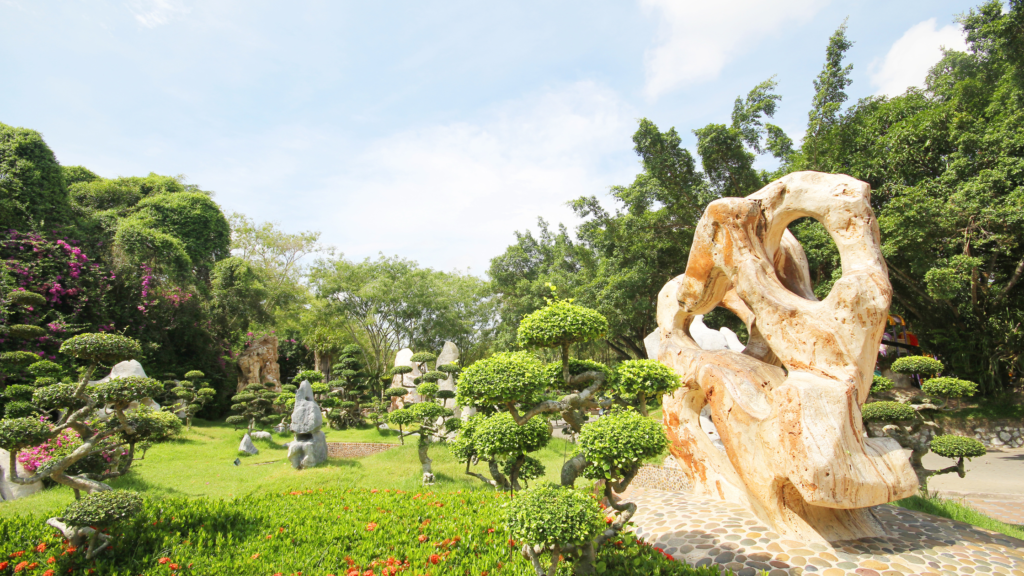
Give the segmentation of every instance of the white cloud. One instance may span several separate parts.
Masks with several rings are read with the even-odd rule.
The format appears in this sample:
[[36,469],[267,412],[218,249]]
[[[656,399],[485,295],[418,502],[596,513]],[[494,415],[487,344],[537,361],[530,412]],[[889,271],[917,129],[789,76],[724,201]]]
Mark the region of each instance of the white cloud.
[[490,260],[514,241],[513,231],[534,227],[537,216],[569,224],[575,219],[565,202],[581,195],[601,195],[610,185],[628,183],[638,170],[629,137],[635,128],[635,112],[619,100],[616,94],[591,82],[581,82],[572,86],[500,105],[478,122],[458,122],[414,129],[387,136],[370,143],[362,153],[344,162],[329,180],[329,190],[319,193],[315,212],[320,220],[309,227],[324,230],[324,236],[351,258],[360,258],[381,252],[414,258],[422,264],[444,269],[472,267],[473,274],[483,275]]
[[152,28],[169,23],[176,18],[189,13],[191,9],[187,7],[179,0],[131,0],[126,5],[137,21],[145,27]]
[[807,21],[830,0],[783,0],[772,2],[761,0],[722,0],[715,2],[703,0],[638,0],[644,9],[655,13],[660,20],[659,43],[645,52],[646,94],[653,99],[686,83],[714,79],[729,61],[780,30],[783,25]]
[[922,86],[930,68],[943,57],[941,48],[964,51],[967,47],[962,30],[958,25],[949,25],[937,30],[936,18],[932,18],[915,25],[909,29],[892,46],[880,65],[878,61],[872,63],[871,84],[879,88],[876,94],[890,96],[902,94],[911,86]]

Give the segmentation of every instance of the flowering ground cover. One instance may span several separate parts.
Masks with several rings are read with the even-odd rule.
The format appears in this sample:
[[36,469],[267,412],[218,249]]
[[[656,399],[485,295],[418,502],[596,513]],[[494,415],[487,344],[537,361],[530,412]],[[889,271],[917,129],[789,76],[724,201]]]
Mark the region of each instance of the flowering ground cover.
[[[143,575],[289,575],[382,576],[432,574],[457,574],[479,576],[532,574],[529,566],[514,547],[502,522],[510,495],[483,489],[410,492],[390,489],[338,488],[265,493],[230,499],[196,498],[148,498],[141,514],[114,530],[114,544],[92,561],[86,561],[81,550],[70,548],[42,519],[60,509],[0,517],[0,575],[19,573],[50,576],[61,574]],[[602,549],[597,567],[608,574],[717,575],[716,569],[694,570],[625,535],[615,544]]]

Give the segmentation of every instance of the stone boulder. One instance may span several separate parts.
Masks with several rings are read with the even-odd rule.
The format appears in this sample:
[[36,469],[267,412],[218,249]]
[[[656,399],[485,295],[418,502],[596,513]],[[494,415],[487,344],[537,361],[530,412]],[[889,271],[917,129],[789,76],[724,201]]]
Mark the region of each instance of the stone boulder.
[[280,384],[280,368],[278,362],[278,341],[276,336],[269,335],[263,337],[249,345],[237,358],[237,363],[241,373],[239,378],[237,390],[239,394],[248,384],[261,384],[273,383],[279,390]]
[[320,406],[316,403],[311,386],[308,381],[302,381],[296,393],[296,399],[291,418],[290,428],[294,433],[294,440],[288,444],[288,458],[294,468],[299,469],[314,467],[324,462],[327,458],[327,448],[325,435],[321,430],[323,420]]
[[272,436],[271,433],[264,431],[255,431],[250,434],[251,438],[255,439],[268,440],[272,440]]
[[[9,474],[10,454],[7,450],[0,449],[0,500],[5,501],[15,500],[29,496],[43,490],[42,482],[37,482],[26,485],[17,484],[9,480]],[[26,477],[30,476],[20,463],[16,463],[17,471],[19,477]]]
[[255,446],[250,438],[249,434],[245,434],[239,446],[239,451],[249,453],[247,454],[255,455],[259,454],[259,450]]
[[319,405],[315,402],[310,383],[307,381],[303,381],[296,393],[296,399],[293,410],[291,419],[290,430],[297,434],[302,434],[315,432],[321,428],[323,423],[322,411]]

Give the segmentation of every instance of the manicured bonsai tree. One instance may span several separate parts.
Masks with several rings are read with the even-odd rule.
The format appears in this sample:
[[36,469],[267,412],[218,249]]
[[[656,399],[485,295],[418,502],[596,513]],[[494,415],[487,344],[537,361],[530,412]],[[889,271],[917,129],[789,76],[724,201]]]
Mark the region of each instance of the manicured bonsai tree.
[[209,401],[216,395],[216,390],[208,386],[204,380],[205,374],[197,369],[185,373],[185,379],[177,382],[177,386],[171,391],[181,402],[175,409],[183,409],[185,413],[186,427],[191,429],[191,420],[203,407]]
[[[911,464],[918,478],[921,492],[926,494],[929,479],[936,475],[957,473],[961,478],[965,477],[964,458],[968,459],[984,455],[986,451],[984,445],[976,439],[953,435],[943,435],[941,427],[932,416],[946,411],[949,399],[973,395],[978,387],[975,383],[950,377],[940,377],[925,380],[922,385],[922,392],[929,397],[922,402],[913,404],[884,400],[865,404],[862,408],[862,415],[867,433],[872,434],[871,422],[883,422],[882,433],[892,437],[903,447],[911,450]],[[935,375],[942,372],[945,366],[939,361],[928,357],[918,356],[899,358],[893,365],[893,370],[900,373]],[[928,470],[923,463],[923,458],[929,451],[954,460],[955,464],[939,470]],[[890,380],[876,376],[872,386],[872,395],[883,396],[892,388]],[[930,400],[935,397],[943,398],[938,405]]]
[[273,404],[281,398],[289,396],[287,391],[279,393],[274,390],[274,384],[269,382],[262,384],[251,383],[247,385],[242,392],[232,397],[233,404],[230,409],[240,413],[227,417],[226,422],[234,426],[245,426],[250,434],[256,429],[273,424],[277,420],[273,415]]
[[[392,385],[385,390],[383,396],[386,399],[390,397],[403,396],[408,393],[408,389],[404,387],[402,378],[397,378],[398,382],[394,382],[396,376],[403,376],[413,371],[412,366],[393,366],[387,373],[387,378]],[[389,393],[397,388],[401,388],[406,391],[402,394]]]
[[[511,502],[506,520],[512,541],[530,543],[523,547],[529,550],[528,558],[538,576],[556,576],[560,558],[578,556],[580,551],[601,535],[605,526],[605,518],[596,499],[581,491],[555,485],[550,485],[525,491]],[[549,554],[546,568],[542,563],[542,556],[545,552]]]
[[[47,478],[72,488],[77,501],[83,491],[91,495],[112,489],[103,481],[126,474],[135,458],[136,444],[167,434],[167,425],[150,411],[126,411],[130,403],[159,394],[162,384],[150,378],[134,377],[117,378],[91,386],[89,381],[99,363],[110,364],[140,356],[142,352],[137,341],[120,335],[105,333],[78,334],[62,343],[60,353],[86,363],[76,384],[55,383],[35,388],[30,402],[41,411],[60,414],[54,421],[48,421],[35,415],[0,419],[0,447],[10,452],[9,480],[18,484],[30,484]],[[89,526],[102,525],[107,510],[122,510],[116,514],[120,519],[136,510],[135,506],[97,504],[93,508],[83,504],[81,515],[71,508],[61,520],[52,518],[50,524],[61,528],[67,538],[82,538]],[[78,446],[42,464],[27,478],[17,473],[16,456],[20,450],[44,444],[59,435],[70,436]],[[98,502],[126,502],[133,497],[113,494],[88,500]],[[105,406],[114,413],[115,418],[105,422],[95,419],[96,409]],[[106,542],[98,543],[97,536],[90,539],[90,553]],[[112,458],[108,464],[104,458],[93,458],[102,454]],[[89,461],[101,461],[97,467]]]
[[[428,454],[430,445],[436,440],[442,438],[453,429],[450,424],[458,421],[452,419],[453,411],[431,400],[425,400],[391,412],[388,416],[389,422],[398,425],[403,445],[405,436],[418,433],[418,451],[423,473],[423,480],[425,484],[432,484],[434,479],[432,472],[432,460]],[[403,427],[418,423],[419,429],[415,432],[404,432]]]
[[[519,326],[519,344],[525,347],[552,347],[561,353],[559,370],[546,367],[526,352],[498,354],[467,367],[459,377],[457,404],[487,412],[496,406],[503,409],[493,415],[472,417],[462,428],[452,450],[460,460],[482,459],[489,455],[501,457],[532,446],[517,442],[516,434],[539,424],[550,437],[550,426],[541,415],[558,413],[579,438],[579,452],[562,466],[560,495],[548,491],[541,496],[530,495],[541,487],[527,490],[513,503],[509,519],[510,528],[521,537],[523,555],[530,560],[539,576],[544,574],[542,555],[549,554],[548,562],[556,567],[560,557],[572,563],[575,574],[594,574],[597,549],[621,531],[636,512],[635,504],[617,501],[613,494],[624,492],[644,461],[659,454],[668,442],[660,424],[644,416],[647,400],[656,394],[669,393],[679,386],[679,379],[670,370],[662,370],[652,361],[626,364],[621,375],[597,362],[570,359],[569,353],[573,344],[604,336],[608,321],[599,313],[564,300],[551,299],[547,306],[525,317]],[[580,496],[570,495],[579,476],[601,480],[603,504],[612,510],[603,529],[590,527],[584,520],[588,514]],[[530,517],[532,508],[522,502],[549,502],[559,512],[540,521]],[[590,409],[609,408],[619,405],[594,423],[587,423]],[[545,397],[552,391],[568,392],[556,400]],[[553,531],[552,526],[570,526],[569,532]],[[492,471],[493,485],[502,485]],[[505,477],[505,485],[513,484]]]
[[332,408],[327,417],[329,423],[333,428],[340,429],[363,424],[362,406],[371,400],[369,380],[371,376],[365,370],[360,358],[362,352],[359,346],[349,345],[342,350],[337,361],[332,367],[331,373],[337,378],[329,383],[330,389],[328,396],[329,404]]
[[63,516],[49,519],[46,523],[61,531],[71,546],[78,547],[86,545],[86,559],[91,560],[109,545],[112,539],[107,531],[116,524],[137,514],[142,508],[142,498],[138,493],[128,490],[108,490],[94,493],[73,502],[65,509]]

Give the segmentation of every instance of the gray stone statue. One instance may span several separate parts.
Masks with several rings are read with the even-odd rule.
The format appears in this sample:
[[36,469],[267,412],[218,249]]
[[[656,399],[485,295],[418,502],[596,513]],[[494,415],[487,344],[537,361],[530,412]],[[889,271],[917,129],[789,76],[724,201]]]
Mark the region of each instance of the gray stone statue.
[[309,381],[303,381],[296,393],[296,399],[292,414],[290,428],[294,435],[294,440],[288,444],[288,458],[294,468],[299,469],[314,467],[324,462],[327,457],[327,448],[325,434],[321,429],[323,422],[321,408],[316,402]]

